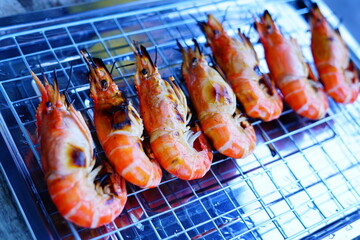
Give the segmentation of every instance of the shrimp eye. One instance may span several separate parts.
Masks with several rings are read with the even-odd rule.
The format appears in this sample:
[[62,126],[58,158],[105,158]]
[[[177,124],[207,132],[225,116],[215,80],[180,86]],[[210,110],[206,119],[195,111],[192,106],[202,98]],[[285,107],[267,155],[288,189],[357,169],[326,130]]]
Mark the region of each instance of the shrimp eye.
[[193,59],[192,57],[192,64],[191,62],[192,67],[195,67],[198,62],[198,59],[194,57]]
[[218,30],[214,30],[213,33],[215,36],[219,34],[219,31]]
[[147,69],[143,68],[145,69],[142,69],[141,73],[144,75],[148,74],[148,73]]
[[103,89],[107,88],[107,81],[105,80],[101,80],[101,84],[102,88],[105,88]]
[[321,23],[321,19],[319,18],[317,18],[317,23]]
[[271,30],[271,25],[268,25],[266,26],[267,30]]
[[49,101],[45,103],[46,107],[49,108],[52,106],[52,103]]

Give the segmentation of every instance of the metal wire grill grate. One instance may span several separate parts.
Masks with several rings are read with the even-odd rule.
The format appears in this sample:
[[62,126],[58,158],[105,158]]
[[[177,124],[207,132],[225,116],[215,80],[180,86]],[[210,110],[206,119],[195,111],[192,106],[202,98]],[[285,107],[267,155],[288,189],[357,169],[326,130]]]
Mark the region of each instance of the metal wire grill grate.
[[[268,123],[252,120],[258,136],[257,147],[252,155],[244,159],[225,158],[215,151],[213,167],[203,179],[189,181],[182,181],[166,173],[159,187],[150,190],[140,189],[130,184],[128,201],[123,212],[112,224],[94,230],[79,228],[64,220],[57,211],[48,194],[40,164],[38,145],[34,140],[36,129],[35,113],[39,100],[39,94],[28,70],[41,73],[39,62],[48,78],[52,79],[55,67],[61,89],[65,88],[71,74],[69,93],[74,102],[75,108],[81,111],[91,129],[97,148],[97,157],[103,159],[104,155],[96,138],[96,133],[92,123],[92,103],[89,97],[89,85],[87,81],[87,69],[80,57],[79,50],[85,48],[95,56],[103,58],[109,67],[115,62],[114,78],[121,89],[127,93],[134,103],[138,104],[133,82],[134,58],[128,44],[134,40],[146,46],[153,57],[156,45],[159,55],[157,64],[163,77],[174,76],[186,92],[181,76],[181,54],[175,50],[177,38],[191,45],[191,38],[197,38],[209,55],[209,50],[204,45],[206,41],[192,16],[204,21],[208,12],[221,19],[227,11],[224,25],[228,32],[235,36],[238,26],[249,35],[261,60],[261,69],[267,70],[261,45],[257,43],[258,36],[252,27],[253,15],[268,9],[275,17],[283,32],[298,39],[307,60],[312,62],[309,46],[310,34],[304,17],[309,10],[300,1],[190,1],[167,4],[161,6],[71,22],[62,23],[8,35],[1,37],[0,74],[0,111],[13,145],[20,156],[16,162],[18,169],[27,180],[29,185],[28,191],[32,191],[46,220],[46,224],[54,238],[65,239],[102,239],[108,237],[112,239],[233,239],[290,239],[303,237],[359,209],[360,189],[360,150],[357,143],[360,139],[359,121],[360,117],[359,101],[349,106],[336,105],[330,98],[330,109],[325,118],[318,121],[310,121],[300,117],[287,107],[279,119]],[[337,22],[336,17],[319,1],[330,21]],[[267,145],[274,146],[276,155],[272,156]]]

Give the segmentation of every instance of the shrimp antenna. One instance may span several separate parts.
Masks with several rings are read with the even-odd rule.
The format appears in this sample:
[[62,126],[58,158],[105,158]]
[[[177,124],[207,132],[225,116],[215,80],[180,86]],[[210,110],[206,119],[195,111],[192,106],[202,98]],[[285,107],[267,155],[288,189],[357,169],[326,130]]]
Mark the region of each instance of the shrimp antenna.
[[59,86],[57,78],[57,76],[56,67],[53,72],[54,76],[54,87],[55,97],[55,101],[56,103],[59,99],[59,94],[60,96],[59,90]]
[[38,64],[43,78],[45,83],[47,84],[48,82],[47,78],[44,72],[44,70],[40,62],[38,60]]
[[[272,143],[268,143],[267,145],[269,149],[272,156],[273,158],[276,154],[277,156],[277,152],[273,144]],[[262,130],[261,133],[261,134],[263,138],[265,141],[269,141],[269,139]]]
[[70,103],[69,105],[71,105],[70,101],[71,100],[69,95],[68,92],[67,92],[70,85],[72,74],[73,66],[72,62],[70,66],[70,71],[67,85],[64,91],[65,98],[67,103]]
[[141,53],[142,55],[146,56],[149,60],[152,66],[155,67],[155,66],[146,48],[142,45],[140,45]]
[[202,22],[198,20],[193,14],[189,13],[189,16],[194,19],[197,23],[201,23]]
[[116,62],[114,61],[111,68],[110,73],[111,76],[114,69]]
[[73,65],[73,63],[71,63],[70,66],[70,71],[67,85],[64,91],[65,92],[67,92],[68,88],[69,88],[72,75]]
[[120,64],[120,67],[116,67],[117,69],[123,67],[132,66],[136,64],[134,63],[130,63],[123,65],[124,64]]
[[174,48],[176,49],[174,50],[180,51],[178,52],[182,52],[183,48],[183,47],[179,41],[180,40],[176,39],[176,43],[179,49]]
[[75,98],[70,101],[67,100],[69,104],[69,107],[71,104],[72,106],[75,101]]
[[223,25],[223,24],[226,20],[227,14],[230,7],[231,6],[228,6],[225,11],[223,18],[221,22],[221,25]]
[[[249,31],[248,29],[247,36],[250,36],[251,30],[254,28],[256,31],[255,27],[256,27],[255,23],[251,24],[250,23]],[[240,31],[240,28],[237,29]]]
[[156,67],[157,62],[158,52],[158,48],[159,47],[155,46],[155,60],[154,63]]
[[193,41],[195,45],[195,50],[197,48],[199,51],[201,55],[202,53],[202,49],[201,49],[199,44],[195,38],[193,38],[192,41]]
[[210,60],[213,64],[213,66],[212,66],[221,76],[228,84],[230,84],[225,74],[221,69],[217,63],[216,62],[212,55],[209,55]]
[[[185,44],[188,49],[189,47],[186,42],[185,38],[182,33],[178,27],[177,25],[176,29],[177,29],[179,33],[181,38]],[[178,43],[178,40],[177,41]]]
[[86,50],[88,49],[84,49],[83,49],[85,53],[86,51],[86,55],[87,54],[89,58],[93,68],[97,67],[96,66],[96,65],[91,54]]
[[133,44],[135,47],[135,48],[139,55],[141,55],[141,52],[139,46],[139,42],[134,40],[133,39]]

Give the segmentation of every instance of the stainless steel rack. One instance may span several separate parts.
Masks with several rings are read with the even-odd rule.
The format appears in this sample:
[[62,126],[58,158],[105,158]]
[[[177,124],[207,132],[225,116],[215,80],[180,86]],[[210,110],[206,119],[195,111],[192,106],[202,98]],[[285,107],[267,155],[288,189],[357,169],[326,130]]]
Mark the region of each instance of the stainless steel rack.
[[[36,137],[35,113],[40,97],[28,70],[40,72],[40,64],[50,80],[55,68],[62,89],[66,88],[72,64],[72,71],[69,92],[76,108],[82,112],[93,134],[97,147],[98,158],[103,159],[104,155],[96,139],[96,133],[92,123],[92,103],[89,97],[89,85],[87,81],[87,69],[79,54],[79,50],[85,48],[95,56],[103,58],[108,67],[115,61],[114,78],[121,89],[138,105],[133,83],[134,59],[128,44],[134,40],[146,46],[153,55],[157,45],[159,56],[157,64],[164,78],[173,75],[186,92],[180,72],[181,56],[176,50],[176,39],[181,39],[192,46],[191,38],[197,38],[208,54],[209,50],[205,45],[206,40],[191,15],[204,21],[208,12],[220,19],[224,17],[224,26],[234,37],[238,27],[248,33],[261,60],[261,69],[267,70],[261,45],[257,43],[258,37],[252,26],[253,16],[267,9],[272,13],[284,33],[298,39],[307,60],[311,63],[309,26],[306,21],[308,10],[303,1],[289,0],[256,1],[238,0],[175,1],[142,1],[54,19],[0,28],[0,129],[12,157],[0,159],[22,210],[32,232],[38,239],[243,239],[292,239],[307,238],[318,239],[360,218],[359,196],[360,188],[360,122],[360,100],[350,105],[338,105],[331,100],[328,114],[322,120],[312,121],[300,117],[287,107],[278,120],[267,122],[252,120],[257,133],[257,147],[252,155],[244,159],[230,159],[214,151],[214,161],[210,170],[202,180],[183,181],[165,173],[160,186],[154,189],[140,189],[130,184],[128,201],[122,214],[111,224],[94,230],[80,228],[64,220],[51,202],[41,168]],[[345,28],[340,28],[353,53],[352,57],[358,68],[360,48]],[[336,17],[322,1],[316,1],[331,23],[335,25],[339,23]],[[273,157],[267,145],[272,145],[277,153]]]

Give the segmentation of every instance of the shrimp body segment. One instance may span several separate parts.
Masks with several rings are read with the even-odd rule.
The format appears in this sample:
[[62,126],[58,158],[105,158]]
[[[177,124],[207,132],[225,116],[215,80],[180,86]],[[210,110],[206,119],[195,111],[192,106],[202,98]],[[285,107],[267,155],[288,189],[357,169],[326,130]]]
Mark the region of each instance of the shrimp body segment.
[[41,146],[41,158],[42,166],[51,198],[62,216],[66,219],[82,227],[93,228],[109,223],[115,219],[121,212],[127,199],[127,195],[125,181],[116,173],[112,169],[109,164],[104,163],[94,169],[95,162],[94,153],[94,146],[89,129],[80,113],[76,111],[72,105],[66,103],[64,95],[60,95],[56,80],[54,86],[50,85],[46,79],[44,80],[45,84],[44,86],[35,74],[31,72],[42,94],[42,99],[36,113],[37,123],[37,130]]
[[308,64],[306,64],[299,45],[293,37],[289,40],[283,36],[275,24],[268,11],[265,11],[260,20],[255,22],[255,25],[258,32],[265,51],[265,57],[272,77],[279,88],[285,100],[292,109],[301,116],[314,120],[320,119],[326,114],[328,107],[328,101],[324,91],[314,76]]
[[214,148],[224,155],[234,158],[240,158],[245,157],[251,153],[254,149],[256,144],[256,137],[254,129],[251,124],[238,114],[235,117],[236,105],[236,97],[233,91],[229,85],[216,70],[209,66],[204,56],[200,51],[197,42],[195,41],[195,51],[190,48],[186,51],[178,42],[178,45],[183,55],[182,73],[183,73],[190,96],[197,113],[200,124],[206,136],[210,139],[213,144]]
[[283,109],[283,103],[281,98],[277,92],[274,82],[265,74],[261,73],[259,69],[259,61],[252,44],[248,38],[239,30],[239,34],[241,41],[230,37],[213,15],[209,14],[207,23],[203,21],[199,23],[203,31],[212,50],[216,63],[224,73],[231,85],[238,99],[244,108],[247,115],[254,118],[259,118],[265,121],[270,121],[279,117]]
[[102,60],[98,58],[92,58],[90,55],[90,62],[83,53],[84,60],[85,59],[90,70],[89,76],[91,97],[94,101],[94,121],[98,137],[107,157],[118,173],[128,181],[133,184],[143,188],[148,188],[155,187],[160,183],[162,176],[162,171],[160,166],[155,158],[149,158],[144,151],[141,139],[143,132],[143,124],[141,119],[135,108],[132,106],[131,102],[127,102],[113,80]]
[[358,73],[354,64],[350,59],[348,50],[339,32],[333,29],[324,17],[315,3],[310,12],[310,23],[312,36],[311,41],[311,48],[315,63],[321,80],[328,95],[333,98],[336,102],[343,103],[351,103],[355,101],[359,93],[359,78]]
[[162,79],[157,68],[153,63],[145,47],[136,48],[132,45],[136,60],[137,70],[134,77],[140,103],[141,115],[143,119],[145,128],[150,137],[150,146],[155,156],[165,170],[179,178],[185,180],[197,179],[203,177],[209,169],[212,161],[212,154],[211,149],[199,127],[195,127],[196,134],[187,126],[188,120],[187,115],[189,111],[184,93],[172,80],[168,82]]

